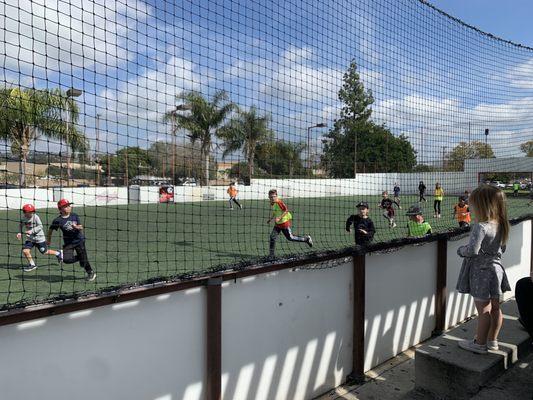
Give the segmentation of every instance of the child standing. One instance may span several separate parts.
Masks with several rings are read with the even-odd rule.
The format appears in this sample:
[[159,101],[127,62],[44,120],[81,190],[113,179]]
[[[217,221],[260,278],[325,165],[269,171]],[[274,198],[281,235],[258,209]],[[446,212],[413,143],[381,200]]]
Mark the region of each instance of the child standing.
[[487,353],[487,349],[492,350],[498,350],[497,338],[503,322],[502,313],[500,309],[499,299],[503,292],[511,290],[505,271],[501,262],[501,256],[505,249],[505,245],[509,237],[510,227],[507,216],[506,202],[504,193],[500,189],[483,184],[472,192],[469,204],[475,216],[475,222],[472,227],[469,244],[458,249],[458,255],[464,258],[457,284],[457,290],[461,293],[466,293],[473,296],[478,315],[476,337],[472,340],[463,340],[458,343],[461,348],[480,354]]
[[516,180],[513,184],[513,197],[518,197],[518,195],[520,188],[520,183],[517,181]]
[[425,199],[426,186],[423,181],[420,181],[419,184],[418,188],[419,192],[419,202],[425,201],[424,202],[428,201]]
[[453,214],[458,222],[460,227],[468,227],[471,221],[471,217],[468,203],[467,202],[467,198],[464,196],[460,196],[458,204],[455,205]]
[[57,203],[60,214],[52,223],[48,230],[47,237],[48,245],[51,241],[53,231],[61,229],[63,236],[63,263],[70,264],[77,262],[86,270],[86,281],[95,281],[96,275],[89,262],[85,246],[85,238],[79,216],[72,212],[72,203],[65,199],[62,199]]
[[401,202],[400,197],[400,193],[401,189],[398,183],[399,182],[395,182],[393,189],[394,196],[394,200],[398,205],[399,209],[401,209],[400,202]]
[[441,204],[443,199],[444,193],[444,191],[441,186],[437,181],[435,188],[434,195],[434,217],[437,218],[441,218]]
[[231,210],[233,210],[233,202],[241,209],[242,209],[242,205],[238,202],[236,198],[238,193],[238,190],[235,182],[231,182],[229,188],[228,186],[227,192],[230,198],[229,199],[229,205]]
[[267,222],[268,225],[273,219],[275,224],[275,225],[270,235],[270,256],[275,256],[275,245],[279,233],[283,233],[287,240],[297,242],[301,242],[305,243],[310,247],[314,246],[310,235],[298,236],[293,235],[291,228],[292,220],[292,215],[284,203],[278,196],[276,189],[272,189],[268,192],[271,208],[271,215]]
[[408,237],[421,237],[428,234],[432,234],[432,229],[429,223],[425,222],[422,211],[418,205],[412,205],[406,214],[409,218],[408,225]]
[[389,228],[393,228],[397,226],[395,222],[394,223],[395,211],[392,205],[396,204],[397,207],[400,208],[400,205],[395,201],[391,200],[388,196],[388,192],[384,191],[383,193],[382,191],[382,198],[381,203],[377,206],[385,210],[383,214],[383,215],[389,222]]
[[359,245],[366,245],[372,241],[375,233],[375,228],[373,222],[368,215],[369,211],[369,207],[367,202],[361,202],[357,204],[358,215],[352,215],[347,219],[345,228],[347,232],[351,232],[351,226],[353,223],[355,234],[355,243]]
[[21,220],[20,225],[19,233],[17,233],[17,239],[21,241],[24,234],[26,238],[23,247],[23,253],[28,263],[27,267],[23,268],[25,272],[29,272],[35,270],[37,267],[31,255],[31,249],[36,246],[41,254],[53,255],[57,257],[58,262],[62,261],[62,252],[48,249],[44,232],[43,225],[40,218],[36,213],[35,207],[31,204],[25,204],[22,208],[24,216]]

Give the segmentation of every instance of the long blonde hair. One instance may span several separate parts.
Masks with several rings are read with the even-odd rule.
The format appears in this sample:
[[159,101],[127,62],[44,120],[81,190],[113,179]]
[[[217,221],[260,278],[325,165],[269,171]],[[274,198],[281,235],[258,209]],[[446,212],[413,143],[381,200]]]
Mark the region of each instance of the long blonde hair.
[[492,220],[499,222],[499,228],[501,231],[502,245],[506,244],[509,238],[510,226],[508,219],[508,216],[506,202],[506,197],[503,191],[498,188],[488,185],[481,185],[472,191],[469,197],[469,203],[473,206],[477,220],[480,222],[486,222]]

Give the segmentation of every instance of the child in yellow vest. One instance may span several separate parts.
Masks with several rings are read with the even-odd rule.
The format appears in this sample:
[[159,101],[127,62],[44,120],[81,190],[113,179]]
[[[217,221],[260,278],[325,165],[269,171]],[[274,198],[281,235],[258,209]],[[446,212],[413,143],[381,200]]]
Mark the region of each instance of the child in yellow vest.
[[434,217],[437,218],[441,218],[441,205],[443,198],[444,195],[444,191],[441,186],[437,181],[434,193]]
[[284,202],[279,198],[276,189],[272,189],[268,192],[271,208],[271,215],[267,222],[268,225],[272,221],[274,221],[275,225],[270,235],[270,256],[275,256],[275,245],[279,233],[283,233],[287,240],[297,242],[301,242],[305,243],[310,247],[314,246],[310,235],[298,236],[293,235],[291,228],[292,216]]
[[406,214],[409,218],[408,225],[408,237],[421,237],[428,234],[432,234],[432,229],[429,223],[424,220],[423,213],[418,205],[411,206]]

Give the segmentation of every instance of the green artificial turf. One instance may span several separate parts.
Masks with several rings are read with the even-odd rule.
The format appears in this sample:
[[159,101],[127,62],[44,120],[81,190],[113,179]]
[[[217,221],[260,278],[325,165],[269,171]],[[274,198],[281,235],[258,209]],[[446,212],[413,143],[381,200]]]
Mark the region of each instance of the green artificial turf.
[[[269,214],[269,200],[243,201],[244,209],[230,211],[226,201],[201,202],[180,204],[148,204],[121,206],[75,207],[74,211],[81,217],[85,229],[89,259],[97,273],[97,281],[89,283],[84,282],[84,271],[78,264],[64,265],[62,271],[53,256],[34,255],[39,269],[27,273],[22,271],[21,244],[16,238],[20,211],[0,211],[0,307],[23,301],[40,301],[57,296],[98,290],[124,284],[133,284],[152,278],[169,277],[187,273],[197,273],[221,266],[268,255],[268,241],[272,226],[265,224]],[[371,208],[370,215],[376,226],[375,243],[407,236],[405,210],[418,200],[418,196],[402,196],[403,210],[397,210],[397,228],[391,230],[377,206],[382,196],[358,196],[356,197],[296,198],[284,199],[293,215],[293,234],[311,234],[316,247],[309,249],[305,244],[288,242],[281,234],[278,239],[277,255],[292,254],[319,250],[344,248],[353,244],[353,234],[345,233],[345,219],[355,211],[355,204],[362,200],[369,201]],[[442,203],[442,219],[433,219],[433,199],[428,195],[428,202],[421,204],[434,231],[442,231],[458,226],[451,214],[457,197],[447,196]],[[533,212],[533,207],[527,207],[528,198],[509,198],[510,219]],[[37,210],[45,226],[57,215],[56,209]],[[51,249],[58,249],[61,243],[60,232],[55,232]]]

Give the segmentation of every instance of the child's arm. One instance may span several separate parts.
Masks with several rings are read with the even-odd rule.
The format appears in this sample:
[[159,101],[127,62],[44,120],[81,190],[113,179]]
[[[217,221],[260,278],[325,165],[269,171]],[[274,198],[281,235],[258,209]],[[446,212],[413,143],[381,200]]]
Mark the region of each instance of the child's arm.
[[478,255],[481,247],[481,245],[485,235],[485,232],[481,224],[474,224],[471,232],[470,239],[468,245],[459,247],[457,251],[458,255],[462,257],[472,257]]
[[346,232],[351,232],[351,226],[353,222],[354,224],[354,215],[351,215],[346,221],[345,228]]
[[73,225],[74,228],[78,230],[83,230],[84,228],[82,224],[81,226],[81,222],[78,216],[76,214],[76,223],[74,224]]
[[46,235],[46,240],[47,244],[50,244],[51,242],[53,231],[53,229],[51,228],[49,228]]
[[369,220],[369,225],[367,231],[367,235],[369,239],[373,239],[373,238],[375,234],[375,227],[372,220]]

